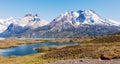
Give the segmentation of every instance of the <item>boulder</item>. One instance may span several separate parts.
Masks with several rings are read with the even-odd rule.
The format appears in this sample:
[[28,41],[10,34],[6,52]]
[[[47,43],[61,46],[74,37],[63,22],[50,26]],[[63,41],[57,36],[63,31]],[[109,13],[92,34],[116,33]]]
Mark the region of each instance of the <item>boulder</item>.
[[103,60],[110,60],[114,57],[108,55],[102,54],[101,53],[100,59]]

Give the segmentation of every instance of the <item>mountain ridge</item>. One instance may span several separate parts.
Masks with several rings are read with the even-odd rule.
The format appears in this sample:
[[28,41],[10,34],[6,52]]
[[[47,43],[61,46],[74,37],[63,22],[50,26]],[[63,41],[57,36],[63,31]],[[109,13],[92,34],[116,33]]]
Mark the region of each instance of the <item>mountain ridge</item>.
[[48,21],[42,20],[41,20],[37,14],[33,15],[31,14],[27,14],[19,20],[18,21],[14,20],[15,21],[8,24],[10,25],[7,25],[5,30],[2,30],[1,34],[0,32],[0,37],[6,37],[4,38],[8,37],[12,37],[11,36],[20,34],[26,32],[28,30],[35,29],[35,28],[43,26],[49,23]]
[[[20,20],[18,24],[16,25],[29,28],[30,28],[30,29],[20,33],[15,30],[13,30],[9,33],[13,35],[7,36],[5,34],[8,32],[8,34],[10,30],[6,30],[2,35],[4,35],[7,37],[15,36],[16,37],[34,38],[56,38],[71,37],[88,36],[96,36],[110,34],[120,31],[120,22],[115,21],[107,19],[103,19],[102,17],[98,16],[96,12],[92,10],[78,10],[80,11],[76,11],[66,12],[61,14],[52,21],[49,23],[44,24],[44,22],[41,22],[42,26],[40,25],[39,21],[41,21],[41,20],[37,14],[34,17],[32,14],[28,14],[26,15],[21,19]],[[16,31],[17,34],[13,34],[12,33],[14,31]],[[33,27],[33,26],[37,26],[38,27]],[[27,22],[26,20],[27,18]]]
[[54,20],[47,25],[42,27],[41,27],[34,29],[36,30],[31,30],[25,33],[21,34],[22,36],[20,37],[35,38],[56,38],[71,37],[87,36],[96,36],[109,34],[119,31],[120,27],[119,28],[120,24],[120,23],[115,21],[109,20],[107,20],[103,19],[94,12],[90,10],[88,10],[80,11],[82,10],[75,12],[74,11],[70,12],[66,12],[60,15],[54,19],[52,19]]

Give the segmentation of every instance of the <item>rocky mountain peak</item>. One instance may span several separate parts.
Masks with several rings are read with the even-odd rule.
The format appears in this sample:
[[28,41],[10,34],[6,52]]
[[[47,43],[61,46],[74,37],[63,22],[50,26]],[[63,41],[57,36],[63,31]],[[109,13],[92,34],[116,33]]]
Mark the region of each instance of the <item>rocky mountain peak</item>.
[[[77,11],[74,11],[62,13],[62,14],[53,20],[53,23],[56,22],[54,23],[59,22],[67,22],[71,23],[71,24],[76,26],[77,25],[85,24],[92,25],[111,25],[112,26],[113,25],[118,26],[118,23],[120,26],[120,23],[119,22],[106,20],[102,18],[97,14],[96,13],[95,11],[91,10],[81,10]],[[113,23],[115,24],[112,24]]]

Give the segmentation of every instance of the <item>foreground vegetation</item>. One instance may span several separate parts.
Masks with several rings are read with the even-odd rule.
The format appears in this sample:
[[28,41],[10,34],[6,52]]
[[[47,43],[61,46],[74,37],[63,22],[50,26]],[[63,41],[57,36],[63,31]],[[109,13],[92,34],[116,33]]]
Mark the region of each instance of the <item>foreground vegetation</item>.
[[[54,40],[50,40],[49,42],[81,42],[81,44],[76,45],[60,46],[45,47],[41,47],[37,49],[39,53],[40,52],[42,53],[28,55],[24,56],[17,56],[19,57],[13,56],[9,57],[5,58],[6,57],[0,57],[0,63],[5,64],[43,64],[47,62],[49,63],[50,62],[55,60],[59,60],[64,59],[62,60],[69,59],[83,58],[98,59],[102,53],[103,54],[104,54],[112,56],[118,58],[120,58],[120,37],[117,33],[117,35],[101,36],[97,37],[86,37],[70,38],[58,39]],[[44,42],[48,42],[49,41],[36,40],[2,40],[4,41],[0,41],[1,48],[9,47],[15,45],[15,46],[19,44],[33,43]]]
[[41,55],[44,55],[42,54],[37,53],[39,54],[34,54],[23,56],[19,56],[15,57],[17,56],[5,57],[0,57],[0,64],[42,64],[46,62],[48,62],[48,60],[43,60],[41,57]]
[[43,55],[43,58],[46,59],[68,59],[83,58],[89,58],[96,59],[100,58],[100,55],[103,54],[109,55],[115,57],[120,57],[120,44],[116,43],[116,44],[111,43],[107,44],[109,43],[99,44],[95,44],[91,43],[87,44],[86,43],[84,44],[69,46],[68,46],[55,50],[57,49],[53,49],[53,51],[46,53],[48,54]]
[[105,43],[103,44],[99,43],[95,44],[91,43],[83,43],[78,45],[68,46],[61,46],[55,47],[57,46],[53,47],[48,48],[50,47],[42,47],[42,48],[41,50],[40,48],[40,53],[42,49],[42,52],[42,53],[28,55],[26,56],[21,56],[15,57],[17,56],[11,56],[7,58],[3,57],[0,57],[0,63],[5,64],[43,64],[47,62],[48,63],[52,61],[59,60],[71,59],[82,58],[86,58],[95,59],[99,58],[101,54],[105,54],[110,55],[116,57],[118,57],[119,59],[120,55],[120,45],[117,41],[114,45],[114,43]]

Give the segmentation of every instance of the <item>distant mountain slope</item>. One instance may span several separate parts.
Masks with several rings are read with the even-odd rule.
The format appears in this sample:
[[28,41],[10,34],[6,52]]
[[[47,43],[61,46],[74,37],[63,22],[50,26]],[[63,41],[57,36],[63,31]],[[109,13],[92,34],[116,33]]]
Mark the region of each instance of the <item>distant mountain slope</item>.
[[15,22],[15,19],[11,17],[7,19],[0,19],[0,33],[4,32],[8,27],[10,24]]
[[[26,14],[24,17],[17,21],[12,19],[7,21],[3,21],[4,24],[5,24],[5,27],[2,25],[3,27],[1,28],[2,31],[1,30],[0,37],[11,37],[11,36],[17,35],[26,32],[27,30],[35,29],[36,28],[46,25],[50,22],[44,20],[40,20],[39,16],[37,14],[36,15],[32,15],[32,14]],[[3,28],[4,30],[2,30]],[[5,23],[7,23],[5,24]],[[7,25],[6,25],[7,24]]]
[[75,11],[70,12],[66,12],[62,14],[56,18],[51,22],[48,25],[37,28],[26,32],[19,35],[19,36],[23,37],[32,38],[39,38],[37,37],[44,38],[55,38],[68,37],[72,37],[87,36],[95,36],[108,34],[112,34],[112,33],[120,31],[120,22],[117,22],[112,20],[104,19],[99,16],[92,10],[79,10],[81,11],[73,12]]
[[4,38],[12,36],[19,34],[20,34],[27,31],[27,30],[30,28],[26,27],[27,28],[19,26],[14,24],[10,24],[6,30],[2,33],[0,35],[2,37],[6,37]]
[[120,32],[115,32],[117,33],[110,34],[113,35],[120,35]]
[[70,12],[66,12],[62,14],[56,18],[51,22],[51,25],[56,25],[56,23],[66,23],[66,22],[71,24],[76,27],[77,26],[85,24],[92,25],[101,25],[114,26],[120,26],[120,22],[117,22],[112,20],[104,19],[99,16],[92,10],[83,10],[85,11],[79,10],[81,11],[73,12],[75,11]]
[[92,40],[89,42],[96,43],[116,43],[120,42],[120,31],[118,34],[118,32],[114,34],[107,35],[96,37]]
[[17,25],[23,27],[28,27],[35,28],[43,26],[48,24],[50,22],[43,20],[41,20],[39,16],[36,14],[37,15],[27,14],[17,22]]

